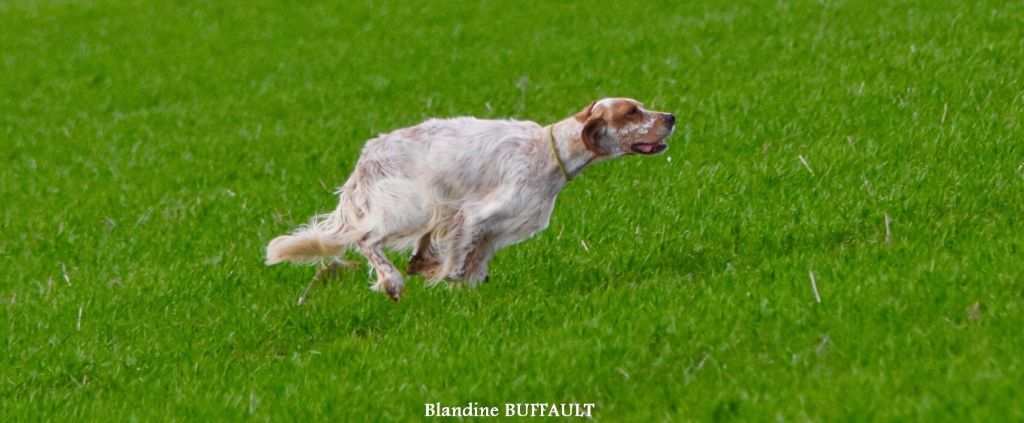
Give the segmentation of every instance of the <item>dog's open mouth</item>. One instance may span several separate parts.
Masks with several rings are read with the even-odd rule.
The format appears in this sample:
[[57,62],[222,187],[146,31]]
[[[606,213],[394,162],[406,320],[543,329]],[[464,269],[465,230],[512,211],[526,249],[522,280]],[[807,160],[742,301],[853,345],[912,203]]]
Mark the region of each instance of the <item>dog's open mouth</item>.
[[663,151],[668,148],[667,144],[661,143],[638,143],[633,145],[629,148],[634,152],[647,155],[651,154],[655,154]]

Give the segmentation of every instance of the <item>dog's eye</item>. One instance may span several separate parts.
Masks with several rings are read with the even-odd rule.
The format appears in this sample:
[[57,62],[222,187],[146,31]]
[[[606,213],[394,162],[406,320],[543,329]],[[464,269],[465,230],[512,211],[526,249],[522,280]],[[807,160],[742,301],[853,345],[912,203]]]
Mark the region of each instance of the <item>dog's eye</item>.
[[640,109],[635,106],[630,109],[626,116],[633,117],[640,115]]

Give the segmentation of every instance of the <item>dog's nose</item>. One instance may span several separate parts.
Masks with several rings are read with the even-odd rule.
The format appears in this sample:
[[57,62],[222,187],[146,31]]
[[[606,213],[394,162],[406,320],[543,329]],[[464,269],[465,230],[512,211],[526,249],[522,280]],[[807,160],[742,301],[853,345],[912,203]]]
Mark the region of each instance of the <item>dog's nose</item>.
[[666,114],[665,118],[668,125],[670,126],[674,126],[676,121],[676,116],[675,118],[674,114],[668,113],[670,114]]

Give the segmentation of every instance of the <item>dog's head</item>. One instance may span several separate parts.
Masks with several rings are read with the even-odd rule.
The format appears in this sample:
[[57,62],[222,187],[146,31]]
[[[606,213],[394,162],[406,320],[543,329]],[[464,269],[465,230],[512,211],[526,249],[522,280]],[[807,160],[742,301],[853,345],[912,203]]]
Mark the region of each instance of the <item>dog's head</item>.
[[675,118],[674,114],[645,110],[643,105],[635,100],[626,98],[605,98],[592,103],[575,115],[575,119],[583,123],[581,137],[587,149],[599,155],[617,156],[632,153],[648,155],[660,153],[668,147],[664,140],[673,132],[675,125]]

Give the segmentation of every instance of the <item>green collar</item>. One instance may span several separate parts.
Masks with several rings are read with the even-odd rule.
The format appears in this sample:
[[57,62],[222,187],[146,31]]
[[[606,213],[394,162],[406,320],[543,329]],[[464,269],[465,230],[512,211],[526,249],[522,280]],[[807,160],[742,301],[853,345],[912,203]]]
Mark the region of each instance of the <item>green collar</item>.
[[573,180],[566,168],[562,160],[559,155],[556,147],[555,140],[553,134],[553,125],[548,127],[548,138],[552,153],[555,160],[562,174],[566,178],[567,182]]

